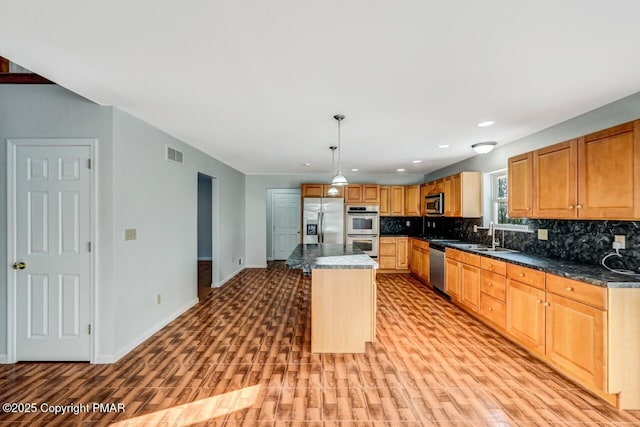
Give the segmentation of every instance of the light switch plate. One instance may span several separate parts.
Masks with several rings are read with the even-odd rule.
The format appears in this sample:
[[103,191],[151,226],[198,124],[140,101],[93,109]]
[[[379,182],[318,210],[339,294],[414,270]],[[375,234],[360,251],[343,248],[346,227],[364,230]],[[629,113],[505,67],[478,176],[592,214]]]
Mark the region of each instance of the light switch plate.
[[538,239],[541,240],[548,240],[548,230],[546,229],[538,229]]
[[134,228],[130,229],[125,229],[125,241],[134,240],[136,240],[137,236],[136,229]]
[[625,235],[614,235],[614,241],[615,243],[619,243],[622,246],[618,246],[618,249],[625,249],[626,245],[626,240]]

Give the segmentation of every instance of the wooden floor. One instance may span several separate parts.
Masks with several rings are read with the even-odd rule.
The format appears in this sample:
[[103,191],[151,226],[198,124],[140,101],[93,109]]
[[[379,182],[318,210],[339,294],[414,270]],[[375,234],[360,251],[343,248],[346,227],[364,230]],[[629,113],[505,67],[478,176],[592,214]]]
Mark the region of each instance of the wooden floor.
[[62,405],[92,402],[125,403],[126,413],[34,414],[0,414],[0,422],[6,425],[103,424],[128,425],[329,426],[395,426],[424,425],[457,426],[640,425],[640,412],[620,412],[567,380],[406,275],[378,275],[378,341],[360,355],[310,355],[309,307],[310,279],[276,264],[267,269],[247,269],[221,288],[208,290],[207,298],[113,366],[65,363],[24,363],[0,366],[0,402],[43,402]]

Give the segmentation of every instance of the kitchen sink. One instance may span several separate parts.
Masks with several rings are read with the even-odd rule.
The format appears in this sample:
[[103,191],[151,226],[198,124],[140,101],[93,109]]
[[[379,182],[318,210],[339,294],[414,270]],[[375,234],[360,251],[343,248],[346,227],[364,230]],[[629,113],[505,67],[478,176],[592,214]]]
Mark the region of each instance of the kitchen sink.
[[486,247],[478,247],[474,248],[469,248],[476,251],[485,252],[518,252],[518,251],[510,249],[497,247],[496,248]]
[[492,249],[483,245],[477,244],[454,244],[455,247],[462,249],[474,250],[487,249]]

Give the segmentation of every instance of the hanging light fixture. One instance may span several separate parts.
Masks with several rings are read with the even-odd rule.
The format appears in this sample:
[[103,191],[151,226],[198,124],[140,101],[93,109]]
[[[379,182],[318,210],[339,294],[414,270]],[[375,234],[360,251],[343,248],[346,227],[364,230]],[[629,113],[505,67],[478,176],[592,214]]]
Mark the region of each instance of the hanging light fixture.
[[334,115],[334,119],[338,121],[338,173],[333,177],[332,184],[334,186],[344,186],[348,185],[348,181],[342,173],[341,168],[341,144],[340,131],[340,127],[341,121],[346,117],[343,115],[338,114]]
[[485,154],[493,150],[497,144],[497,142],[490,141],[488,142],[482,142],[474,144],[471,146],[474,150],[476,152],[480,154]]
[[[338,148],[335,146],[330,146],[329,148],[331,149],[332,153],[332,164],[331,173],[332,177],[335,172],[335,150]],[[328,191],[327,190],[327,195],[331,196],[335,196],[339,195],[339,191],[337,187],[336,186],[332,184]]]

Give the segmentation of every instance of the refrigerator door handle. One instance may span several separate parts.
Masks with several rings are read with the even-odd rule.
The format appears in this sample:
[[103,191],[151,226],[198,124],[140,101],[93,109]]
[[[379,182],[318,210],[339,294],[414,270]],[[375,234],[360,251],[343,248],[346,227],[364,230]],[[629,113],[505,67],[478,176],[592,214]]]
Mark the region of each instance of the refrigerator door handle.
[[319,231],[321,239],[321,243],[324,243],[324,212],[322,212],[318,215],[320,215],[320,231]]
[[318,212],[317,229],[317,235],[318,243],[322,243],[322,217],[323,213],[322,212]]

